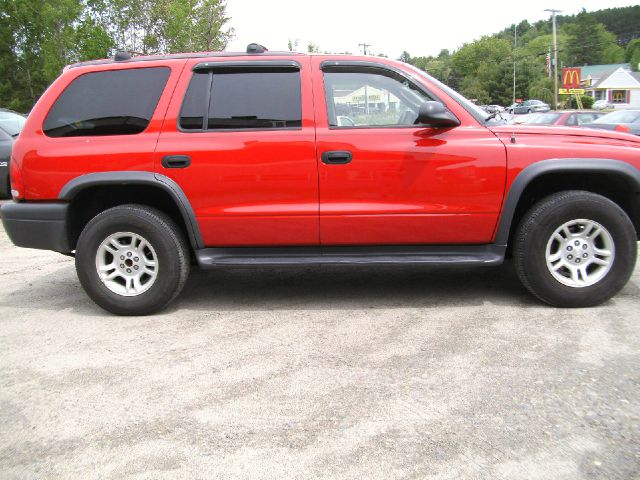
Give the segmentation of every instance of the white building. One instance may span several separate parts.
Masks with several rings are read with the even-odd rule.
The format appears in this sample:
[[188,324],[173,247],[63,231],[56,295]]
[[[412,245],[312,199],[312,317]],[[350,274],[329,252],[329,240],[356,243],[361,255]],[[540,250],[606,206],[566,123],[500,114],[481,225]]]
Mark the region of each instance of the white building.
[[603,65],[587,66],[581,67],[581,82],[588,94],[596,100],[606,99],[617,108],[640,108],[640,73],[631,71],[630,64],[613,64],[611,65]]

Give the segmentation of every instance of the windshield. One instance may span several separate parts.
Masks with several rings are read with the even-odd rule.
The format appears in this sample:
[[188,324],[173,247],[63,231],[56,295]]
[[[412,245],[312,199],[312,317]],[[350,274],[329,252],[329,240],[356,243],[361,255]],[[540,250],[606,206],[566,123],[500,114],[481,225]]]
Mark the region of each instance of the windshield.
[[[462,95],[420,69],[408,64],[406,65],[418,74],[434,84],[459,103],[480,122],[485,123],[490,114],[486,111],[466,98]],[[499,123],[504,123],[504,120],[496,122]]]
[[593,123],[604,124],[631,123],[634,123],[640,121],[640,111],[616,111],[603,116],[594,121]]
[[7,111],[0,111],[0,127],[12,136],[17,136],[22,129],[26,121],[25,117],[19,114],[13,112]]
[[561,114],[557,113],[545,113],[547,114],[534,115],[524,123],[531,124],[552,124],[560,118]]

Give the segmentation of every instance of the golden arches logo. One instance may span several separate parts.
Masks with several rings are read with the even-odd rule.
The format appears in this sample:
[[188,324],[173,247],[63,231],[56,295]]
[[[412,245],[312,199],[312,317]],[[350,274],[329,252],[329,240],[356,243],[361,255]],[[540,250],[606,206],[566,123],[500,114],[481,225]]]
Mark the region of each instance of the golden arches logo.
[[613,91],[612,94],[612,101],[618,103],[625,103],[626,101],[626,92],[624,91]]
[[580,86],[580,74],[578,69],[566,69],[563,73],[563,85],[567,87],[570,86]]

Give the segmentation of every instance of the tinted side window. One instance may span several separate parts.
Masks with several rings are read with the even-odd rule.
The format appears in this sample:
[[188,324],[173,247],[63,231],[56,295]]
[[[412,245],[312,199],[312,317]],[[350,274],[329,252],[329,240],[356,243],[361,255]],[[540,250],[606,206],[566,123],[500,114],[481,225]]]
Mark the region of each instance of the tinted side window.
[[112,135],[127,135],[140,133],[147,128],[168,79],[171,70],[167,67],[153,67],[88,73],[75,79],[56,101],[47,116],[43,127],[45,134],[51,137],[99,136]]
[[181,128],[189,130],[212,129],[263,129],[298,128],[302,126],[300,72],[276,69],[267,71],[214,71],[207,73],[194,73],[183,103],[179,122]]

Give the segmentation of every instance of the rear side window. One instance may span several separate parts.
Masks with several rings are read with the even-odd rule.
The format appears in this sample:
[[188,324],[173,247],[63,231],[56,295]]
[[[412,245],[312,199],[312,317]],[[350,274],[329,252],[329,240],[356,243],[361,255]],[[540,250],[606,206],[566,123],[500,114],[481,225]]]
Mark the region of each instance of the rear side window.
[[81,75],[73,81],[56,101],[46,117],[43,129],[45,134],[50,137],[103,136],[110,135],[130,135],[140,133],[147,128],[168,79],[171,70],[167,67],[142,68],[96,72]]
[[207,72],[195,72],[185,95],[178,124],[184,130],[267,129],[300,128],[302,124],[300,71],[279,68],[265,70],[230,69],[232,70],[215,69]]

